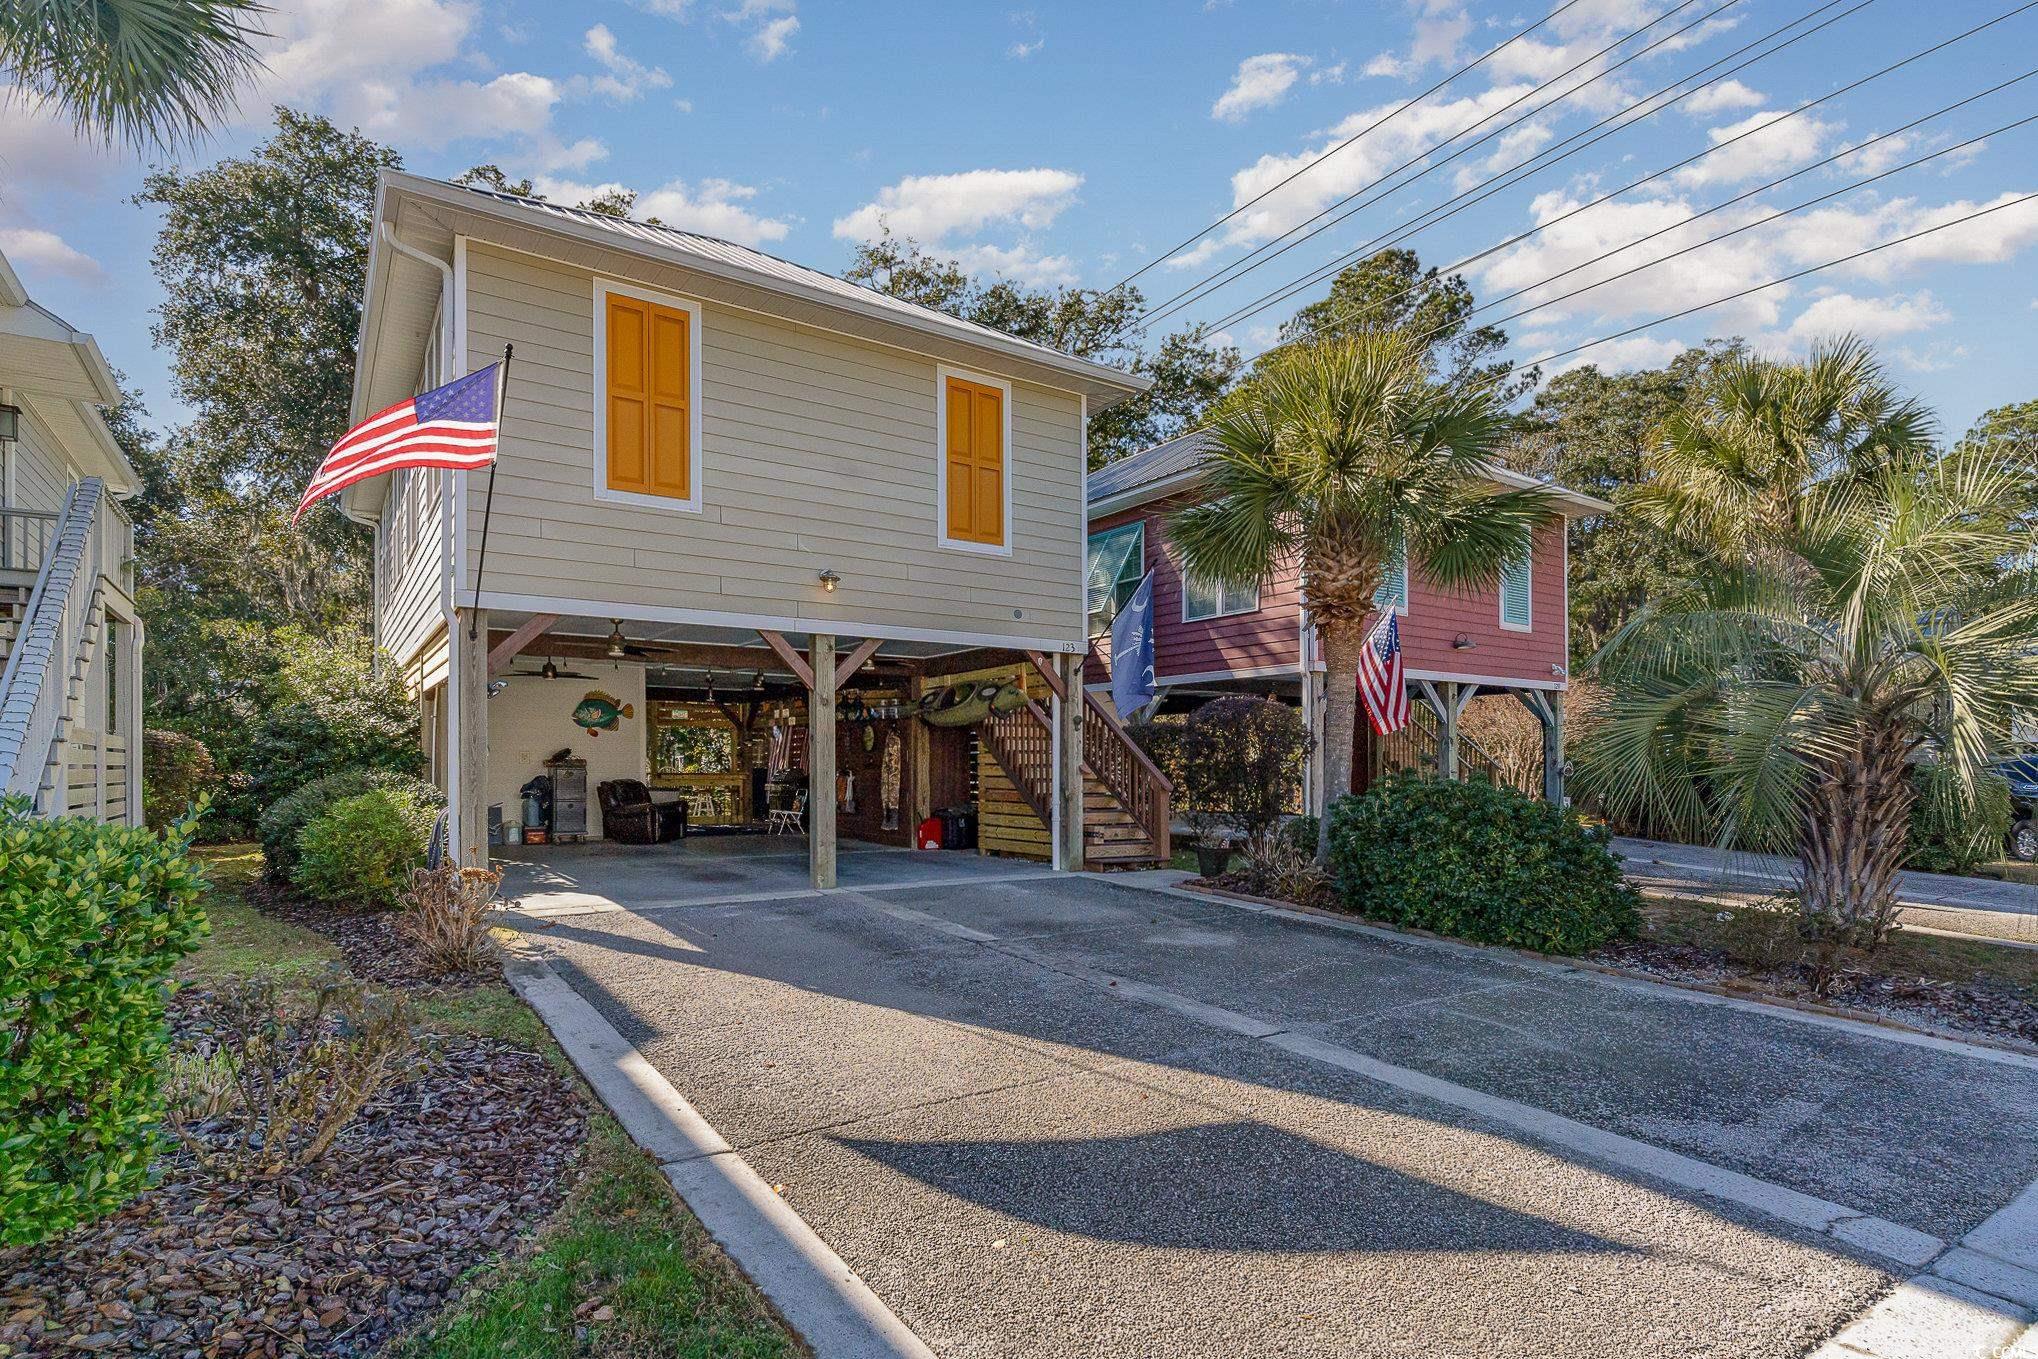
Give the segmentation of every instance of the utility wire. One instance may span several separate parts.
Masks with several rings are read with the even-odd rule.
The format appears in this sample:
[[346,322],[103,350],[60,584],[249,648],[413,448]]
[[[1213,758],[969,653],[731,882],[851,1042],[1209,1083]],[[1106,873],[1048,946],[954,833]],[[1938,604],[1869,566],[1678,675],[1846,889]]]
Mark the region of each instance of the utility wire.
[[[1830,0],[1825,4],[1722,57],[1710,65],[1674,81],[1595,124],[1572,135],[1523,162],[1479,183],[1425,212],[1417,222],[1369,241],[1290,284],[1279,287],[1205,327],[1218,330],[1295,295],[1334,273],[1353,260],[1366,257],[1382,246],[1403,240],[1577,154],[1712,85],[1729,78],[1869,6],[1875,0],[1858,0],[1849,8],[1715,74],[1657,104],[1658,100],[1687,81],[1725,64],[1843,1]],[[1370,204],[1361,203],[1311,232],[1310,237],[1335,226]],[[1144,327],[1159,317],[1147,317],[1134,324]],[[1309,238],[1305,235],[1277,254]]]
[[1757,285],[1560,350],[1538,356],[1530,362],[1538,365],[1575,354],[1705,310],[1744,298],[1924,237],[2007,209],[2038,200],[2037,191],[1950,220]]
[[[2037,112],[1958,143],[1935,151],[1750,222],[1562,294],[1542,300],[1486,324],[1498,326],[1700,250],[1707,246],[1767,225],[1895,175],[2037,121]],[[1466,317],[1514,297],[1543,288],[1562,278],[1669,231],[1675,230],[1730,204],[1723,204],[1628,244],[1471,310],[1452,322],[1432,329],[1414,339],[1419,344],[1454,331]]]
[[[1488,122],[1500,116],[1536,95],[1552,88],[1580,70],[1699,0],[1684,0],[1674,8],[1627,33],[1548,80],[1525,91],[1505,105],[1475,119],[1386,172],[1338,198],[1307,219],[1283,230],[1280,234],[1218,269],[1215,273],[1146,308],[1132,325],[1145,325],[1147,319],[1179,310],[1176,304],[1193,293],[1204,297],[1227,280],[1224,276],[1245,271],[1252,260],[1277,248],[1284,239],[1314,224],[1362,194],[1370,192]],[[1726,0],[1717,7],[1603,70],[1461,148],[1394,187],[1402,189],[1614,73],[1626,65],[1720,14],[1740,0]]]
[[[1466,267],[1538,235],[1622,195],[1675,172],[1750,137],[1771,130],[1778,125],[1936,53],[2038,5],[2038,0],[2025,4],[1800,105],[1767,122],[1715,144],[1691,156],[1642,177],[1538,224],[1494,245],[1433,271],[1435,276],[1410,285],[1373,305],[1384,307],[1413,292],[1429,290]],[[1768,190],[1812,170],[1854,154],[1878,142],[1910,130],[2032,77],[2032,72],[2008,80],[1776,180],[1742,198]],[[1501,302],[1523,290],[1493,300]]]
[[1373,123],[1302,165],[1278,182],[1154,258],[1114,285],[1103,296],[1111,296],[1145,274],[1163,260],[1171,257],[1317,166],[1346,149],[1388,122],[1472,71],[1500,52],[1547,24],[1582,1],[1566,0],[1549,14],[1521,29],[1471,62],[1387,113]]

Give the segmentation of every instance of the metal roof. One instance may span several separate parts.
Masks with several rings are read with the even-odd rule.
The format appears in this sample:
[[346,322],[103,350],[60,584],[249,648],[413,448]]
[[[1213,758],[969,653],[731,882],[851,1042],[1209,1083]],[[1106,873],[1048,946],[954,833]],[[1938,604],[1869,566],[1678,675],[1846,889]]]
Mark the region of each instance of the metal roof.
[[888,294],[742,244],[689,231],[473,186],[385,171],[391,182],[427,183],[438,189],[469,195],[517,213],[551,218],[566,227],[594,230],[666,254],[677,254],[718,272],[735,271],[761,285],[812,297],[816,294],[864,314],[885,317],[921,330],[934,330],[987,348],[1030,355],[1037,361],[1065,371],[1077,371],[1128,396],[1146,390],[1151,380],[934,309],[899,299]]
[[[1176,488],[1191,478],[1214,445],[1214,433],[1206,426],[1117,460],[1089,474],[1086,480],[1086,500],[1092,514],[1113,511],[1135,505],[1164,490]],[[1510,488],[1546,490],[1572,512],[1603,515],[1614,507],[1604,500],[1517,472],[1498,463],[1488,463],[1487,475]]]

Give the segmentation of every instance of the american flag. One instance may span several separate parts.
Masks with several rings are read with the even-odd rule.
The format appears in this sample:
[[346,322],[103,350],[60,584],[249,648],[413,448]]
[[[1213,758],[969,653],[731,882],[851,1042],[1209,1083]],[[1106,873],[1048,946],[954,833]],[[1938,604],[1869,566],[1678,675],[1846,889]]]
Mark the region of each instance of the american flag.
[[309,484],[291,522],[296,523],[317,500],[362,480],[399,467],[480,468],[494,462],[497,449],[500,362],[383,410],[351,429],[330,451]]
[[1383,736],[1399,730],[1410,720],[1410,707],[1396,617],[1390,609],[1367,636],[1357,674],[1358,689],[1374,732]]

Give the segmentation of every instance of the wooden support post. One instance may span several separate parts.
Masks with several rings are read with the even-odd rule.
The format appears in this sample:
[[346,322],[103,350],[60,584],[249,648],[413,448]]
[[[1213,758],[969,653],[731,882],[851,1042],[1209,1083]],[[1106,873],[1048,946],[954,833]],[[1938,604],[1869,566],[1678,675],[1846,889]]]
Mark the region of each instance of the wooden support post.
[[487,691],[489,680],[486,610],[460,610],[451,639],[454,736],[456,744],[453,760],[455,775],[450,793],[450,847],[455,860],[463,866],[486,867],[488,860],[486,808],[486,785],[488,746]]
[[1448,780],[1456,780],[1459,776],[1459,723],[1460,705],[1458,700],[1459,684],[1446,681],[1438,686],[1443,706],[1438,755],[1439,776]]
[[[911,770],[911,828],[917,849],[918,826],[933,814],[932,783],[932,741],[927,723],[909,719],[902,724],[905,730]],[[916,676],[911,679],[908,694],[916,705],[927,688],[925,679]]]
[[1055,857],[1057,866],[1076,871],[1085,866],[1086,848],[1084,824],[1083,671],[1084,657],[1079,654],[1059,654],[1055,659],[1059,693],[1055,700],[1059,759],[1057,767],[1060,782],[1055,794],[1059,801],[1058,829],[1061,837]]
[[837,882],[836,809],[836,691],[835,638],[830,634],[811,635],[808,656],[812,677],[808,709],[809,745],[809,796],[806,821],[809,835],[811,882],[816,889],[833,888]]
[[1564,705],[1564,692],[1553,689],[1544,695],[1548,715],[1543,724],[1544,799],[1555,806],[1562,806],[1565,800]]

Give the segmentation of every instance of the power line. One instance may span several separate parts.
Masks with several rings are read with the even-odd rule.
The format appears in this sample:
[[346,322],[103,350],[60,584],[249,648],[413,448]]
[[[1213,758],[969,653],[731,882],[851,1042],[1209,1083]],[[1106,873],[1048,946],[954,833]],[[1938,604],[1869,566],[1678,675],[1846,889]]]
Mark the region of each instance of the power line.
[[1549,14],[1517,32],[1473,61],[1392,110],[1373,123],[1309,161],[1263,192],[1232,210],[1139,268],[1105,292],[1107,297],[1119,291],[1167,258],[1171,257],[1325,161],[1341,152],[1406,111],[1470,72],[1503,50],[1531,34],[1582,1],[1566,0]]
[[[1675,8],[1635,28],[1550,79],[1528,89],[1507,104],[1477,118],[1446,137],[1347,194],[1342,195],[1309,218],[1286,229],[1238,259],[1223,266],[1212,275],[1147,308],[1132,324],[1143,325],[1150,319],[1180,309],[1174,305],[1192,293],[1205,297],[1225,280],[1224,275],[1245,271],[1251,261],[1273,249],[1284,240],[1440,151],[1468,133],[1562,81],[1699,0],[1683,0]],[[1633,53],[1506,124],[1491,131],[1394,187],[1402,189],[1603,79],[1651,51],[1711,19],[1740,0],[1726,0],[1711,11]]]
[[1705,310],[1744,298],[1924,237],[2038,199],[2037,191],[1967,214],[1784,276],[1561,350],[1538,356],[1530,362],[1538,365],[1575,354]]
[[[1829,2],[1739,48],[1715,62],[1673,82],[1544,150],[1535,156],[1468,189],[1425,212],[1417,222],[1367,242],[1288,285],[1282,285],[1206,327],[1218,330],[1296,295],[1384,245],[1396,243],[1573,156],[1716,83],[1726,79],[1859,12],[1875,0],[1857,0],[1852,7],[1743,60],[1656,104],[1657,100],[1691,79],[1733,60],[1803,22],[1834,7],[1843,0]],[[1312,236],[1339,224],[1370,204],[1362,203],[1308,234]],[[1646,110],[1618,126],[1609,126],[1639,110]],[[1139,325],[1149,324],[1155,318],[1143,318]]]
[[[2038,114],[2032,114],[1961,142],[1935,151],[1750,222],[1565,293],[1539,301],[1487,324],[1498,326],[1703,249],[1707,246],[1764,226],[2009,131],[2038,121]],[[1707,215],[1702,213],[1620,247],[1597,258],[1575,266],[1467,312],[1467,317],[1512,297],[1538,290],[1559,279]],[[1416,337],[1416,344],[1450,333],[1464,320],[1460,318]]]
[[[1908,66],[2038,5],[2038,0],[2031,1],[1798,106],[1774,118],[1553,217],[1496,244],[1434,271],[1435,276],[1415,283],[1373,305],[1387,306],[1412,292],[1426,290],[1468,266],[1529,239],[1627,193],[1725,149],[1746,138],[1772,130],[1780,124]],[[1855,154],[1867,147],[1910,130],[2031,77],[2033,72],[2005,81],[1776,180],[1707,211],[1709,212],[1778,186],[1809,171]],[[1525,291],[1517,290],[1483,305],[1489,306]]]

